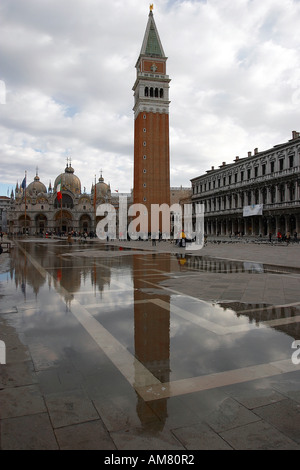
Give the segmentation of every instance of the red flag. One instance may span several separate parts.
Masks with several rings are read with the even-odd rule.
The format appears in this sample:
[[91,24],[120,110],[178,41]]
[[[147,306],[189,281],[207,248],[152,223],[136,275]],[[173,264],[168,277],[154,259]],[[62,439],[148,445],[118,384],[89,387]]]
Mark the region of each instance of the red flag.
[[61,184],[61,180],[57,186],[57,199],[60,200],[62,199]]

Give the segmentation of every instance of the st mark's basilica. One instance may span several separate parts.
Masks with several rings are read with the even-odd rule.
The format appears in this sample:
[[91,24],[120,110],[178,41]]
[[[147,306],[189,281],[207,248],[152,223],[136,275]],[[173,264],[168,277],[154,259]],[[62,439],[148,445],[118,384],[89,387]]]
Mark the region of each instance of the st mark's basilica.
[[[105,183],[104,179],[101,171],[100,178],[92,184],[90,193],[86,193],[86,187],[82,191],[80,178],[76,174],[68,159],[64,172],[56,177],[53,188],[50,181],[48,187],[41,181],[37,170],[33,181],[28,184],[24,189],[17,183],[14,194],[12,190],[9,210],[8,211],[8,229],[11,234],[26,233],[33,235],[58,234],[63,234],[71,232],[80,233],[94,234],[96,227],[96,210],[97,206],[104,203],[108,203],[117,205],[117,197],[113,197],[111,193],[110,184]],[[59,184],[61,190],[62,198],[58,200],[57,193]]]

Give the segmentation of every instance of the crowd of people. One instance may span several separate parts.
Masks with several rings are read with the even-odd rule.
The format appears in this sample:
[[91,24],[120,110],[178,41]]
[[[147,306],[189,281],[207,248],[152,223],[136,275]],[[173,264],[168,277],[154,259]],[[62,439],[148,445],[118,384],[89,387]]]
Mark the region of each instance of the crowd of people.
[[[293,238],[292,240],[292,237],[290,231],[288,231],[285,233],[284,234],[279,230],[277,233],[276,237],[278,242],[285,242],[289,243],[293,240],[295,242],[298,242],[298,238],[296,230],[294,233]],[[271,232],[269,235],[269,241],[272,242],[273,235]]]

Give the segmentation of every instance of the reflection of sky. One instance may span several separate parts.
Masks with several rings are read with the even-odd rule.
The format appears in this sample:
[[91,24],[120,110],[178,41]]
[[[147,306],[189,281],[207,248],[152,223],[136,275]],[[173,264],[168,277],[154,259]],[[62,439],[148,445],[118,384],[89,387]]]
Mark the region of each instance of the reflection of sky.
[[[283,333],[270,328],[258,328],[256,323],[250,324],[248,316],[241,316],[237,317],[236,312],[229,308],[225,308],[185,296],[171,296],[171,318],[170,325],[171,347],[170,353],[172,376],[172,380],[180,378],[190,377],[262,363],[289,358],[291,338]],[[172,305],[179,307],[201,318],[219,325],[228,326],[241,325],[250,326],[245,332],[222,335],[218,335],[194,323],[185,320],[172,312]]]
[[5,272],[6,273],[0,273],[0,281],[3,282],[1,281],[5,281],[9,280],[9,273]]
[[261,328],[237,334],[217,335],[206,330],[186,322],[180,318],[175,318],[175,328],[172,327],[173,319],[171,315],[171,331],[173,329],[173,334],[171,340],[171,350],[170,354],[172,375],[172,380],[201,375],[248,366],[261,363],[266,363],[287,358],[290,350],[291,339],[286,335],[269,328]]
[[174,294],[171,298],[171,304],[177,307],[179,307],[196,316],[218,324],[219,325],[228,326],[235,325],[248,324],[249,322],[248,317],[237,317],[236,312],[229,308],[224,308],[216,304],[212,304],[208,302],[195,299],[182,295],[174,296]]

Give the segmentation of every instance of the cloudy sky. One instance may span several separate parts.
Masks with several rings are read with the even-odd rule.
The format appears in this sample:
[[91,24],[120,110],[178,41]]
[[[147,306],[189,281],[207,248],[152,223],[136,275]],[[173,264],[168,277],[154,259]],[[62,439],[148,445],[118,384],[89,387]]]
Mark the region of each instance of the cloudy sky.
[[[65,168],[67,157],[71,157],[72,166],[88,193],[96,176],[98,180],[102,169],[105,181],[110,182],[112,191],[129,192],[133,185],[133,86],[136,76],[135,64],[139,55],[148,19],[150,1],[145,0],[0,0],[0,195],[4,195],[22,181],[26,169],[28,177],[27,184],[33,180],[37,166],[40,179],[48,187]],[[170,77],[170,145],[172,186],[190,186],[190,179],[223,162],[232,162],[236,156],[244,157],[255,148],[265,150],[291,139],[293,129],[300,132],[300,0],[157,0],[154,4],[154,18],[167,59],[167,72]]]

